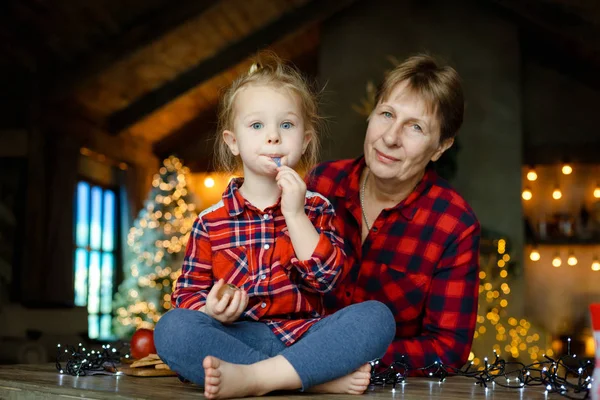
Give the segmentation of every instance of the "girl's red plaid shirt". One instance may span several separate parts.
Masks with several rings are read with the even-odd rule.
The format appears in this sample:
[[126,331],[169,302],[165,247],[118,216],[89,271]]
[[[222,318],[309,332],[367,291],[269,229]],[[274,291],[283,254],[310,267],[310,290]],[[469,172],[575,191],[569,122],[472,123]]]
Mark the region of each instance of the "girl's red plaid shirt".
[[273,206],[261,211],[245,200],[239,191],[243,178],[236,178],[230,182],[219,203],[202,212],[194,223],[187,246],[181,275],[176,282],[171,300],[174,307],[199,310],[205,304],[207,295],[214,283],[222,278],[248,292],[250,296],[248,306],[240,319],[264,321],[287,346],[293,344],[315,323],[324,315],[323,294],[329,292],[343,273],[345,258],[343,242],[337,232],[334,209],[329,201],[318,193],[306,192],[305,212],[320,235],[319,242],[310,259],[301,261],[296,258],[279,202]]

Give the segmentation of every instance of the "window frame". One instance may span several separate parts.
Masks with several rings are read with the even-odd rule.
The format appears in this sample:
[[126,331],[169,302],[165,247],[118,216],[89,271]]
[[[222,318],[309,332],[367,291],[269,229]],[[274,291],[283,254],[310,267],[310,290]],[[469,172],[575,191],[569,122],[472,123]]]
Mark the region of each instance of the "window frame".
[[[84,175],[78,174],[76,181],[73,199],[73,238],[72,242],[73,276],[72,284],[73,290],[72,300],[74,305],[76,297],[76,284],[77,250],[81,249],[85,250],[87,255],[86,264],[86,298],[85,305],[76,307],[85,307],[88,315],[87,328],[87,333],[90,340],[104,341],[113,340],[115,337],[112,324],[116,314],[113,304],[114,295],[117,293],[119,285],[123,279],[122,264],[123,266],[122,232],[121,225],[123,221],[121,199],[123,188],[115,184],[107,184]],[[113,266],[111,300],[111,313],[102,313],[100,304],[98,314],[90,314],[88,310],[90,295],[89,275],[90,265],[90,256],[93,251],[98,251],[100,260],[100,267],[102,263],[102,254],[113,254]],[[87,202],[88,206],[88,242],[86,247],[80,247],[77,243],[78,208],[79,195],[78,190],[80,182],[88,183],[89,189]],[[109,252],[102,249],[104,237],[104,195],[106,191],[112,191],[114,195],[113,250]],[[92,190],[95,186],[101,189],[101,196],[100,219],[101,223],[100,236],[101,236],[99,249],[92,249],[90,241],[92,228]],[[101,336],[101,317],[105,315],[110,315],[110,337]],[[98,315],[98,337],[89,337],[90,329],[89,315]],[[100,276],[100,294],[102,291],[102,280]]]

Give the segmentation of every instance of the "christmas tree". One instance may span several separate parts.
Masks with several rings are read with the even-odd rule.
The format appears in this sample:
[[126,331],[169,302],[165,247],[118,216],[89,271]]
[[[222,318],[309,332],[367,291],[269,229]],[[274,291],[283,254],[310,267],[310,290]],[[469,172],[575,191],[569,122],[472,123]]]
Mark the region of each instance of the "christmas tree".
[[195,205],[187,188],[187,177],[189,171],[178,158],[171,156],[163,162],[158,174],[153,177],[151,192],[128,235],[125,263],[125,278],[114,298],[114,308],[118,312],[114,322],[114,331],[117,336],[123,338],[129,337],[139,328],[152,328],[163,313],[171,308],[170,297],[174,283],[179,276],[186,244],[195,218]]

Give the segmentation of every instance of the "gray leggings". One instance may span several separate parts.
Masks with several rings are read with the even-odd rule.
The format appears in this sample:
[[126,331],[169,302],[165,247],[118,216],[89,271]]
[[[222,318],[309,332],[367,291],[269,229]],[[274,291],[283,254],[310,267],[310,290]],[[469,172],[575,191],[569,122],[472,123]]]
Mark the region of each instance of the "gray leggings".
[[303,391],[315,385],[327,382],[348,374],[373,359],[382,357],[395,336],[395,323],[393,315],[387,306],[377,301],[367,301],[351,305],[321,320],[314,325],[296,342],[288,347],[280,341],[267,325],[261,322],[241,321],[226,326],[202,312],[185,309],[173,309],[161,317],[155,329],[154,336],[157,351],[162,360],[181,376],[199,385],[204,387],[204,371],[202,365],[203,360],[206,356],[211,355],[231,363],[244,364],[252,364],[281,354],[290,363],[301,378]]

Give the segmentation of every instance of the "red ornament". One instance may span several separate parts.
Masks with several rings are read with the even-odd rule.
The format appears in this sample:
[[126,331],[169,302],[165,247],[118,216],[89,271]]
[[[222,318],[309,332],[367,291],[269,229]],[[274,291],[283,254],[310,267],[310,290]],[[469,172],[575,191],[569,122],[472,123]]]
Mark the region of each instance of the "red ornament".
[[154,336],[153,338],[154,331],[149,329],[138,329],[133,335],[131,340],[130,347],[131,356],[136,359],[140,359],[145,357],[151,354],[156,354],[156,349],[154,343]]

